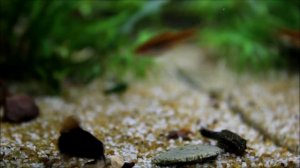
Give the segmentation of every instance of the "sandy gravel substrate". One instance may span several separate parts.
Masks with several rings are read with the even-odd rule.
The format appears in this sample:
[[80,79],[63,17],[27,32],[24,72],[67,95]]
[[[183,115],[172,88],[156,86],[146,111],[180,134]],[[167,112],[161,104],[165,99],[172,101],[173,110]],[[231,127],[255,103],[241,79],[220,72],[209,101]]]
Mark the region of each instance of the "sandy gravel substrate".
[[[150,73],[147,79],[130,82],[129,90],[122,95],[112,95],[106,96],[102,93],[105,83],[100,79],[83,88],[68,88],[61,97],[40,97],[36,98],[42,114],[39,118],[31,122],[20,124],[1,123],[1,138],[0,167],[82,167],[88,160],[84,159],[66,158],[60,155],[56,145],[61,124],[64,118],[69,115],[76,115],[81,121],[82,127],[93,134],[105,144],[107,155],[119,154],[127,161],[137,161],[136,167],[156,167],[151,162],[151,158],[156,154],[161,151],[185,144],[215,144],[217,143],[201,137],[198,131],[201,126],[216,130],[229,129],[247,139],[249,148],[245,156],[241,157],[226,153],[217,157],[216,161],[204,164],[208,167],[299,167],[300,156],[297,152],[299,148],[299,75],[291,76],[284,74],[280,74],[259,80],[250,76],[246,77],[236,77],[222,66],[210,67],[204,59],[202,59],[200,50],[194,46],[183,46],[164,54],[164,56],[157,59],[158,67]],[[168,140],[166,137],[169,131],[184,128],[192,130],[191,141],[175,140]],[[232,104],[239,107],[242,112],[233,112]],[[212,91],[216,93],[217,96],[212,96]],[[243,114],[250,121],[245,121]],[[189,167],[203,166],[199,165]]]

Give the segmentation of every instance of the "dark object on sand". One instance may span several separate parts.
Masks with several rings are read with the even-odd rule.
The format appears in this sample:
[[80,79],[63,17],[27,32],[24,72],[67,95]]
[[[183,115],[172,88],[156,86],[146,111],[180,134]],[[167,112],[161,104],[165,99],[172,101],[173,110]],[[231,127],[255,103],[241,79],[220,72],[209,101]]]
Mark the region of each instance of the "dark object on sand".
[[88,132],[84,130],[80,127],[79,122],[75,117],[71,116],[67,118],[66,118],[63,124],[62,131],[61,129],[61,134],[58,140],[58,147],[61,153],[66,155],[84,158],[96,159],[101,160],[105,160],[104,150],[104,146],[102,142],[98,140],[98,139]]
[[186,141],[190,141],[191,140],[190,135],[193,134],[189,129],[182,128],[184,129],[170,131],[167,136],[167,139],[176,139],[181,138]]
[[29,121],[36,118],[39,114],[39,109],[37,105],[35,104],[34,99],[28,96],[24,95],[15,95],[17,96],[4,97],[4,120],[5,120],[9,122],[18,123]]
[[237,155],[241,156],[244,154],[247,147],[246,142],[247,144],[247,141],[238,135],[228,130],[223,130],[220,132],[211,131],[207,129],[201,127],[200,132],[202,135],[202,136],[213,139],[218,141],[218,145],[219,147],[224,149],[226,152],[233,153]]
[[135,163],[133,162],[125,162],[123,166],[121,167],[124,168],[131,168],[135,166]]
[[112,87],[105,90],[104,89],[104,94],[109,94],[118,93],[122,93],[126,91],[128,87],[128,85],[126,83],[122,82],[120,83],[115,84],[113,87]]

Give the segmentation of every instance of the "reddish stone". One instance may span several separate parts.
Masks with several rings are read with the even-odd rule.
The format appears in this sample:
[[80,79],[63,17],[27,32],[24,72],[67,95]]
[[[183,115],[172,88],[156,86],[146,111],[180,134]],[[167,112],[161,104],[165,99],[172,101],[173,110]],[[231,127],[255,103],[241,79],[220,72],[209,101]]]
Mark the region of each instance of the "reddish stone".
[[4,119],[10,122],[20,123],[21,122],[29,121],[36,118],[39,114],[39,109],[32,98],[28,96],[24,95],[18,95],[14,96],[6,97],[6,100],[4,106]]
[[170,131],[167,137],[169,139],[175,139],[182,138],[184,140],[189,141],[191,140],[190,135],[193,134],[189,129],[183,128],[184,129]]

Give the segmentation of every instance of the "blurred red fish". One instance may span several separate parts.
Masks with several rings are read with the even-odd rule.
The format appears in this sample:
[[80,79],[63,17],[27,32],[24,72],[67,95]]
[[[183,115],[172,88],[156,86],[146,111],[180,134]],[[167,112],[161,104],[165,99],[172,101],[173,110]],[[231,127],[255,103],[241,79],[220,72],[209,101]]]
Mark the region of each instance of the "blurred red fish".
[[281,30],[280,30],[279,34],[279,38],[285,43],[292,46],[293,47],[298,48],[299,50],[300,46],[300,31],[298,31],[287,29],[283,29]]
[[165,32],[158,35],[145,42],[145,43],[137,47],[137,48],[135,51],[135,53],[139,54],[143,54],[151,52],[160,51],[167,49],[174,46],[175,45],[183,42],[193,37],[196,32],[196,29],[194,28],[192,29],[188,29],[183,31],[177,32]]

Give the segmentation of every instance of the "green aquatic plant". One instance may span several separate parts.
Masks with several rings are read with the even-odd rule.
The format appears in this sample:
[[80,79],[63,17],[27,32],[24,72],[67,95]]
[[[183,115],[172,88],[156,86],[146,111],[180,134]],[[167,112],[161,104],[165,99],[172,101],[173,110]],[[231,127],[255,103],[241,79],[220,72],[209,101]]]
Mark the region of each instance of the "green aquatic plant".
[[225,59],[231,65],[241,71],[249,69],[261,71],[280,66],[285,63],[280,47],[278,33],[281,29],[299,30],[299,11],[300,5],[299,1],[278,1],[234,0],[210,1],[206,0],[200,1],[189,1],[185,0],[174,3],[168,0],[160,1],[130,1],[126,0],[114,1],[86,1],[78,0],[66,1],[34,0],[28,1],[16,0],[0,1],[0,75],[2,79],[21,81],[37,81],[51,91],[57,92],[64,81],[85,83],[102,76],[109,75],[121,79],[131,74],[135,76],[143,76],[153,61],[148,57],[136,57],[135,48],[157,33],[165,30],[176,29],[183,29],[199,27],[199,39],[201,47],[211,49],[218,58]]
[[283,29],[299,30],[300,26],[299,21],[300,17],[299,15],[300,5],[299,1],[291,1],[287,2],[279,1],[261,1],[249,0],[247,1],[222,1],[218,6],[213,8],[211,2],[200,2],[199,7],[205,7],[210,16],[210,20],[205,20],[207,26],[202,31],[200,39],[201,45],[209,47],[213,49],[217,49],[216,55],[226,59],[228,64],[240,71],[248,70],[258,72],[280,67],[284,66],[285,62],[285,56],[281,55],[280,48],[279,32]]
[[142,75],[147,67],[149,60],[145,61],[140,57],[137,61],[134,57],[132,45],[134,41],[128,34],[123,33],[122,29],[129,19],[142,8],[145,2],[139,1],[130,2],[123,0],[117,2],[103,1],[82,1],[78,0],[70,1],[50,1],[36,0],[32,1],[14,0],[9,1],[1,1],[0,8],[1,6],[0,15],[1,15],[0,26],[1,37],[0,68],[1,77],[8,80],[15,80],[20,81],[27,80],[35,80],[42,84],[50,91],[56,92],[59,91],[62,82],[66,80],[83,83],[87,82],[97,77],[109,74],[121,79],[127,72],[138,75]]
[[261,72],[267,70],[284,66],[286,57],[282,55],[279,34],[282,29],[286,29],[295,31],[299,31],[300,25],[300,2],[295,0],[287,1],[273,1],[243,0],[245,1],[235,0],[209,1],[204,0],[202,1],[181,1],[180,4],[168,4],[163,12],[164,16],[177,16],[176,24],[181,25],[177,22],[189,23],[188,26],[197,25],[199,28],[199,43],[202,48],[208,48],[217,58],[225,59],[230,66],[235,68],[239,71],[250,70],[250,71]]

